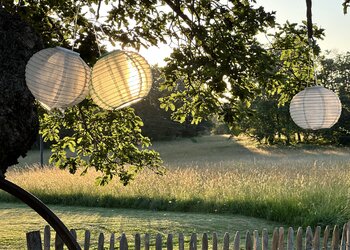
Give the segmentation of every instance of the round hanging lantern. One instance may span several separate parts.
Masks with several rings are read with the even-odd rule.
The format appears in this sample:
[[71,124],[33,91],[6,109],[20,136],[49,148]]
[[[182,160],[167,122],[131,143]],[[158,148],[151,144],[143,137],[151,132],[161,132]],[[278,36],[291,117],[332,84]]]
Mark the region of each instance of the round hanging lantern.
[[321,86],[312,86],[314,87],[309,87],[295,95],[292,100],[290,104],[290,113],[293,120],[299,127],[306,129],[310,129],[315,130],[325,128],[329,128],[333,126],[338,120],[340,116],[341,112],[341,104],[339,99],[337,95],[333,92]]
[[90,87],[90,93],[93,100],[100,108],[111,110],[126,107],[140,100],[146,96],[150,90],[152,85],[152,74],[150,66],[146,60],[141,56],[134,52],[117,50],[107,54],[97,61],[92,70],[92,81]]
[[42,50],[33,55],[28,62],[26,68],[26,82],[29,89],[37,100],[48,110],[55,108],[63,108],[75,105],[82,101],[88,94],[91,71],[89,67],[76,52],[60,47],[55,47]]

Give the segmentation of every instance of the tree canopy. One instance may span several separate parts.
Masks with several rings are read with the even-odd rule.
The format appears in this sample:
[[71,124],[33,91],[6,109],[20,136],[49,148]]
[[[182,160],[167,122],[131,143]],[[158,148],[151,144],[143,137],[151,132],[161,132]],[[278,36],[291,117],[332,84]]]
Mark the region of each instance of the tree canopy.
[[[228,123],[238,120],[238,105],[249,105],[249,101],[259,90],[256,85],[256,81],[264,82],[271,74],[274,67],[272,58],[258,41],[255,35],[274,25],[274,14],[265,11],[263,7],[253,6],[254,1],[243,0],[219,1],[210,1],[206,0],[194,1],[122,0],[124,1],[100,0],[63,1],[59,0],[22,0],[18,1],[1,1],[1,7],[12,14],[18,14],[41,35],[46,47],[54,46],[73,47],[89,65],[93,65],[106,48],[103,44],[107,41],[116,46],[137,49],[169,42],[174,48],[173,52],[167,60],[167,65],[163,70],[165,80],[161,87],[168,90],[170,94],[162,98],[162,107],[174,111],[174,118],[182,123],[188,116],[194,124],[211,114],[220,114]],[[147,166],[161,173],[159,154],[146,148],[151,142],[141,134],[142,121],[135,115],[133,110],[129,108],[111,112],[99,109],[88,99],[82,103],[66,110],[63,116],[56,112],[41,114],[41,132],[46,140],[53,141],[51,162],[75,172],[77,167],[82,165],[91,166],[102,173],[100,183],[106,183],[116,175],[125,184],[132,178],[133,174]],[[223,105],[222,99],[229,105]],[[67,153],[68,148],[73,154]]]
[[[69,48],[73,47],[90,66],[94,65],[100,54],[106,52],[106,43],[123,48],[132,48],[137,50],[142,47],[157,46],[163,43],[170,45],[174,50],[166,60],[166,66],[160,69],[161,78],[160,89],[168,93],[160,98],[162,109],[173,111],[172,118],[180,122],[190,121],[195,125],[214,114],[233,127],[242,121],[242,117],[250,115],[249,107],[257,96],[268,93],[273,94],[278,90],[281,101],[290,99],[282,93],[295,93],[303,86],[299,83],[305,79],[305,72],[297,69],[306,64],[303,31],[290,24],[285,25],[276,35],[275,48],[267,47],[259,42],[257,35],[265,33],[275,25],[274,13],[266,11],[253,0],[210,1],[206,0],[79,0],[40,0],[21,0],[17,1],[0,1],[0,6],[8,12],[19,15],[40,34],[46,47],[59,46]],[[104,111],[99,108],[88,98],[79,105],[67,109],[63,115],[56,111],[51,113],[40,112],[41,130],[45,140],[52,141],[53,154],[50,161],[74,173],[78,166],[93,167],[102,173],[100,183],[105,184],[116,175],[125,185],[139,171],[146,166],[158,173],[162,173],[161,161],[158,153],[147,148],[150,144],[150,140],[142,135],[141,128],[143,123],[131,107],[115,111]],[[295,52],[292,48],[285,50],[285,46],[292,45],[297,41],[301,44]],[[302,59],[298,65],[291,61],[291,57]],[[294,37],[283,36],[287,32],[294,32]],[[277,87],[281,82],[286,83],[282,88]],[[316,29],[315,34],[321,36]]]

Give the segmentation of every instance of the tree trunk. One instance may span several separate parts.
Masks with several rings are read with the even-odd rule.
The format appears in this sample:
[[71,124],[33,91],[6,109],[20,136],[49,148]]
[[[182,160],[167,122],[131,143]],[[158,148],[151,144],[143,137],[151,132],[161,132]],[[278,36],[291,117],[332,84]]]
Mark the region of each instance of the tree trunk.
[[35,34],[34,30],[30,27],[17,16],[12,15],[0,8],[0,143],[0,162],[1,170],[0,175],[4,175],[8,167],[18,163],[17,159],[21,156],[25,156],[27,152],[35,141],[38,133],[39,125],[34,99],[26,85],[25,78],[25,68],[27,62],[33,54],[43,48],[43,44],[39,36]]

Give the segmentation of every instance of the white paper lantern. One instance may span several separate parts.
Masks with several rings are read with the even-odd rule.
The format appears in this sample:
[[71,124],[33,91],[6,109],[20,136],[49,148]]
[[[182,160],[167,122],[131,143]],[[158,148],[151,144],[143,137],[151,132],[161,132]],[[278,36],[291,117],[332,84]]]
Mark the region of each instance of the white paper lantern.
[[82,101],[88,94],[91,74],[91,70],[89,67],[76,52],[60,47],[55,47],[42,50],[33,55],[28,62],[26,68],[26,82],[29,89],[37,100],[46,108],[49,110],[55,108],[64,108],[75,105]]
[[92,79],[90,87],[90,94],[94,102],[101,108],[111,110],[126,107],[140,100],[146,96],[150,90],[152,85],[152,74],[150,66],[144,58],[138,54],[134,52],[117,50],[107,54],[97,61],[92,70]]
[[329,128],[333,126],[338,120],[340,116],[341,112],[341,103],[337,95],[333,92],[321,86],[312,86],[314,87],[309,87],[295,95],[292,100],[290,106],[290,113],[293,120],[299,127],[306,129],[310,129],[315,130],[325,128]]

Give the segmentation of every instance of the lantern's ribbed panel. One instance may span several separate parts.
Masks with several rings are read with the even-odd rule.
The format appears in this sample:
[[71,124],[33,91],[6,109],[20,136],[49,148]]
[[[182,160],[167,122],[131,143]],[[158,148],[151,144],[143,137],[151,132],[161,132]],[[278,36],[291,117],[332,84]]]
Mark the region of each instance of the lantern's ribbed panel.
[[32,56],[26,66],[26,80],[28,87],[37,100],[42,103],[44,107],[48,109],[57,108],[63,108],[75,105],[82,101],[87,95],[89,91],[89,86],[91,71],[89,67],[80,57],[78,53],[63,48],[57,47],[41,50]]
[[341,104],[339,99],[337,95],[331,91],[321,86],[314,86],[305,89],[294,96],[291,102],[290,107],[290,113],[293,120],[296,124],[302,128],[315,130],[325,128],[329,128],[333,126],[338,120],[340,116],[341,112]]
[[144,58],[135,52],[122,51],[118,50],[119,51],[114,51],[104,56],[97,61],[92,70],[92,81],[90,87],[90,93],[93,100],[96,104],[102,108],[111,110],[126,107],[140,100],[147,95],[151,88],[152,84],[152,74],[150,66]]

